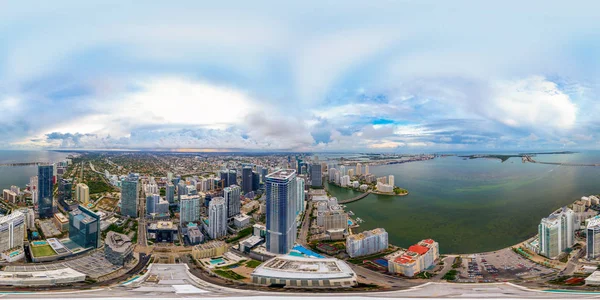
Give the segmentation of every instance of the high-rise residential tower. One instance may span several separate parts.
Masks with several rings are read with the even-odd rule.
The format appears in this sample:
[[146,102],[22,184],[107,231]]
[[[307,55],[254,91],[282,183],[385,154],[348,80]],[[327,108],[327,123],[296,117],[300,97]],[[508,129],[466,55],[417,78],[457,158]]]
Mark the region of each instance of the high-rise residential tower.
[[51,165],[46,165],[44,166],[38,166],[38,209],[40,218],[49,218],[53,217],[53,177],[54,167]]
[[225,199],[222,197],[215,197],[210,201],[208,211],[208,235],[213,239],[217,239],[223,237],[227,235],[227,212]]
[[236,185],[231,185],[233,186],[226,187],[223,192],[224,192],[224,198],[226,203],[227,209],[227,216],[230,218],[239,214],[241,209],[241,188]]
[[296,239],[296,225],[295,220],[297,207],[295,206],[297,189],[296,184],[296,171],[292,169],[282,169],[274,172],[266,176],[265,186],[266,192],[266,250],[272,253],[283,254],[287,253],[293,246]]
[[89,202],[89,187],[84,183],[80,183],[76,185],[75,195],[78,202],[84,206],[87,206]]
[[250,166],[244,166],[242,170],[242,190],[244,195],[251,192],[253,190],[252,187],[253,180],[252,175],[252,167]]
[[575,229],[574,222],[574,211],[565,207],[560,210],[552,214],[548,217],[542,219],[538,227],[539,239],[539,254],[549,258],[556,258],[566,249],[570,247],[574,244],[574,233]]
[[136,218],[138,215],[138,206],[139,190],[138,177],[130,175],[122,181],[121,186],[121,215],[128,216]]
[[24,214],[20,211],[16,211],[12,213],[12,214],[0,217],[0,252],[3,252],[7,250],[23,246],[23,242],[26,230],[26,218]]
[[182,195],[180,202],[180,224],[186,224],[190,222],[195,222],[200,220],[200,211],[201,201],[199,195]]

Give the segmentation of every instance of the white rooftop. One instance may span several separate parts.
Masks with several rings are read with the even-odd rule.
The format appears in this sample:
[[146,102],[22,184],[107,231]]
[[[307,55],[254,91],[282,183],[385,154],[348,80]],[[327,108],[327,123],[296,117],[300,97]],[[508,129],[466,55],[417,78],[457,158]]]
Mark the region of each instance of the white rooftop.
[[590,219],[588,224],[587,228],[591,228],[600,226],[600,215],[598,216],[596,216]]
[[357,276],[346,263],[340,260],[333,258],[313,258],[299,257],[288,255],[284,255],[272,259],[262,264],[253,271],[252,276],[258,276],[285,279],[327,279],[350,278]]

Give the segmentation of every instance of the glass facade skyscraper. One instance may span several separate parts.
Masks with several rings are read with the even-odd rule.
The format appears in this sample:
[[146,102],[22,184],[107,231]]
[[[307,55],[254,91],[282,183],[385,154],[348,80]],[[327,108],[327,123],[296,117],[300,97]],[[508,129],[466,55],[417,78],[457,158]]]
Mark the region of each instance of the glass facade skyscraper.
[[175,202],[174,198],[175,192],[175,187],[173,184],[169,183],[166,185],[165,194],[166,200],[168,201],[170,205],[173,205]]
[[322,171],[321,164],[317,163],[315,163],[310,165],[310,172],[311,186],[316,187],[321,187],[323,186],[322,181]]
[[100,217],[92,211],[87,209],[81,206],[69,213],[69,238],[78,245],[84,248],[98,248],[100,245]]
[[266,194],[266,247],[268,252],[279,254],[286,254],[293,246],[296,239],[296,212],[297,208],[296,203],[297,196],[296,177],[296,171],[292,169],[285,169],[276,171],[266,176],[265,184]]
[[250,166],[244,166],[242,170],[242,187],[243,193],[244,195],[251,192],[253,189],[252,190],[253,181],[252,172],[253,174],[252,167]]
[[139,193],[138,182],[138,178],[130,175],[130,176],[122,181],[121,188],[121,215],[128,216],[136,218],[138,215],[138,203]]
[[53,217],[53,165],[46,165],[44,166],[38,166],[38,209],[40,218],[48,218]]

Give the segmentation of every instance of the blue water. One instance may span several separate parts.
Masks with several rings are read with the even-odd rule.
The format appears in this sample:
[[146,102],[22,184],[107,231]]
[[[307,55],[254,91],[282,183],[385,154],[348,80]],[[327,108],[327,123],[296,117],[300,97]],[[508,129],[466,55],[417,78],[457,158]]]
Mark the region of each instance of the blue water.
[[[51,151],[40,151],[0,150],[0,163],[11,163],[34,162],[46,162],[55,163],[64,160],[68,155],[68,153]],[[37,166],[19,166],[17,167],[0,167],[0,189],[10,188],[11,185],[16,185],[23,189],[29,182],[30,177],[37,175]]]
[[[426,238],[432,238],[440,243],[440,253],[473,253],[500,249],[514,245],[535,235],[541,218],[547,216],[556,209],[569,204],[585,195],[600,194],[600,167],[578,167],[525,163],[519,158],[512,158],[504,162],[496,159],[463,159],[459,157],[445,157],[432,160],[393,165],[371,166],[369,171],[377,176],[395,175],[395,185],[409,190],[410,194],[404,197],[385,196],[372,194],[359,201],[347,204],[349,210],[365,221],[357,231],[383,227],[388,232],[390,244],[406,247]],[[600,163],[600,151],[587,151],[573,154],[537,155],[535,160],[547,162],[586,163]],[[340,199],[347,199],[360,194],[351,190],[329,186],[330,193]]]
[[216,259],[211,259],[210,262],[211,264],[215,265],[219,264],[224,263],[224,259],[222,258],[214,258]]

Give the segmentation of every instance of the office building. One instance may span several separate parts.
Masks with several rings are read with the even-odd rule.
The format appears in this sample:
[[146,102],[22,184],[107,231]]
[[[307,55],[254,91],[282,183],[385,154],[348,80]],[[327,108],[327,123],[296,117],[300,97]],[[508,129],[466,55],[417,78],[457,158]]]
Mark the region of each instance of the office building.
[[227,207],[227,217],[230,218],[240,213],[241,205],[241,188],[236,185],[231,185],[233,186],[226,187],[223,192],[224,192],[224,197]]
[[22,248],[26,230],[25,215],[19,211],[16,211],[9,215],[3,216],[0,217],[0,253],[1,253],[10,249]]
[[587,242],[586,253],[586,258],[590,260],[597,259],[600,255],[600,216],[595,216],[589,220],[586,230],[586,238]]
[[266,195],[266,225],[267,229],[266,244],[267,251],[278,254],[285,254],[292,248],[296,238],[296,213],[297,207],[295,206],[297,189],[296,186],[296,171],[291,169],[279,170],[267,175],[265,183]]
[[195,222],[200,220],[200,209],[201,203],[199,195],[182,195],[180,202],[180,224],[186,224],[190,222]]
[[322,171],[321,164],[317,163],[315,163],[311,165],[310,169],[311,181],[311,185],[312,187],[316,187],[318,188],[323,186],[322,181]]
[[252,187],[253,182],[252,173],[252,167],[250,166],[244,166],[242,170],[242,188],[243,194],[245,194],[249,193],[253,190]]
[[347,252],[350,257],[356,257],[368,255],[380,252],[386,250],[388,247],[388,233],[382,228],[378,228],[372,230],[348,236],[346,240],[346,248]]
[[100,245],[100,238],[101,234],[100,227],[100,216],[90,210],[81,206],[69,213],[69,238],[78,245],[84,248],[98,248]]
[[121,214],[125,216],[129,216],[134,218],[138,218],[138,202],[139,194],[138,181],[138,177],[130,175],[126,178],[122,180],[121,187]]
[[148,228],[148,232],[149,236],[157,242],[161,242],[170,243],[174,242],[177,238],[178,226],[172,222],[168,221],[161,221],[159,222],[151,223]]
[[552,259],[557,258],[561,253],[574,244],[574,233],[575,229],[574,222],[574,214],[572,210],[564,207],[562,209],[553,213],[548,217],[542,219],[538,227],[539,241],[539,254]]
[[208,210],[208,231],[207,229],[208,234],[211,239],[216,239],[221,238],[227,235],[227,209],[225,199],[222,197],[214,197],[210,202]]
[[54,212],[53,203],[53,169],[54,169],[52,165],[47,165],[43,166],[38,166],[38,182],[37,186],[38,190],[38,210],[40,218],[49,218],[53,217]]
[[72,199],[72,184],[70,180],[65,179],[61,179],[59,183],[58,190],[58,202],[62,207],[66,211],[70,211],[77,208],[79,204]]
[[80,183],[76,185],[75,196],[76,196],[76,200],[81,204],[85,206],[87,206],[89,202],[89,187],[84,183]]
[[220,172],[220,176],[222,181],[223,181],[224,187],[228,187],[232,185],[237,185],[237,171],[233,169],[229,170],[225,169]]
[[127,235],[121,234],[111,231],[107,233],[105,240],[104,251],[106,259],[115,265],[123,266],[127,262],[133,258],[133,254],[134,246],[131,241]]

